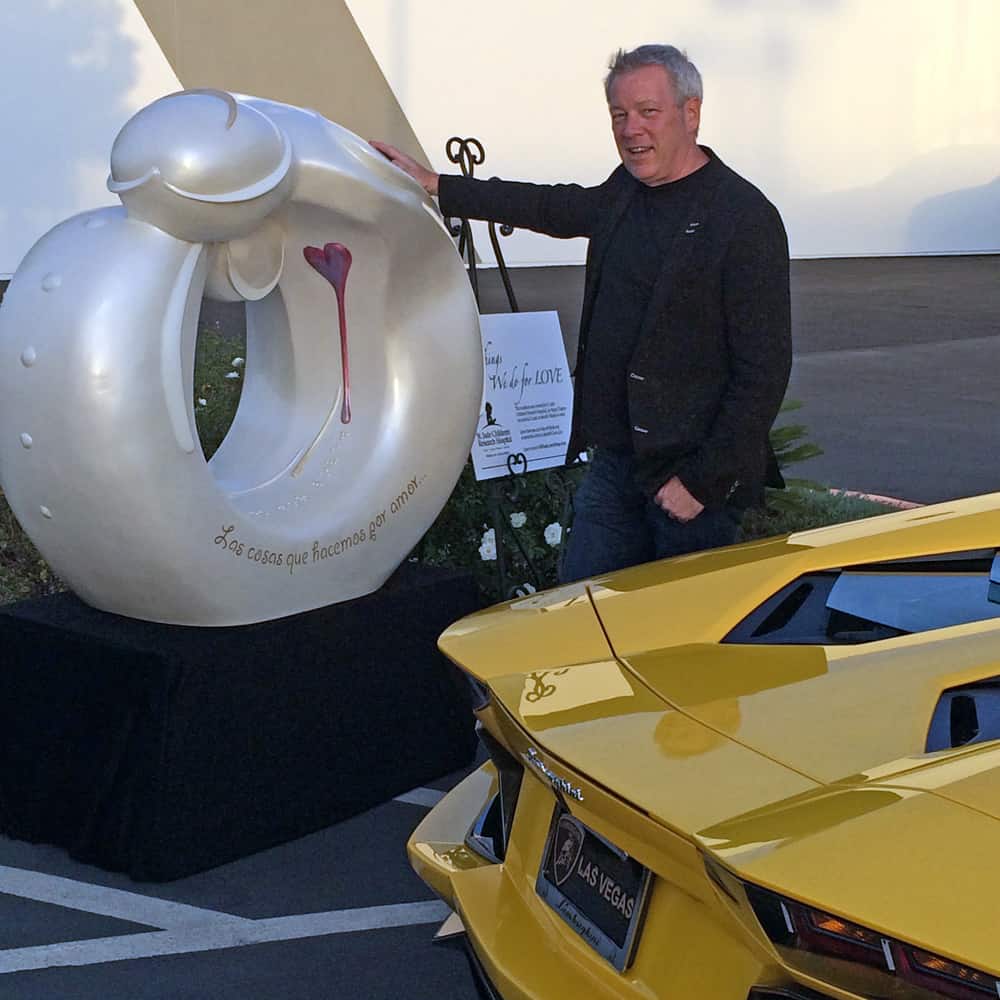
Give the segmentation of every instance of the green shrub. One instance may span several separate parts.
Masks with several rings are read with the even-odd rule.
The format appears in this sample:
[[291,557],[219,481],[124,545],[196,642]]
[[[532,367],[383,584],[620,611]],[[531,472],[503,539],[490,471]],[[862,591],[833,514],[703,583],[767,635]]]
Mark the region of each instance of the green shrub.
[[834,494],[824,489],[792,484],[784,491],[768,491],[768,502],[764,507],[748,510],[745,514],[741,530],[741,541],[777,536],[818,527],[846,522],[892,512],[898,508],[865,499]]

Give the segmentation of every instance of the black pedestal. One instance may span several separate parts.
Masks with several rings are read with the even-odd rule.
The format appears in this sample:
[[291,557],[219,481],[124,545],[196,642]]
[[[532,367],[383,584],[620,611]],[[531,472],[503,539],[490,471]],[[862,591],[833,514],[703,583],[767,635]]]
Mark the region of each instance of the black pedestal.
[[146,880],[173,880],[322,828],[470,762],[476,741],[464,683],[436,649],[436,637],[447,624],[478,606],[471,576],[408,567],[375,595],[290,618],[238,628],[205,629],[152,624],[96,611],[69,594],[0,607],[0,831],[12,837],[66,846],[77,859]]

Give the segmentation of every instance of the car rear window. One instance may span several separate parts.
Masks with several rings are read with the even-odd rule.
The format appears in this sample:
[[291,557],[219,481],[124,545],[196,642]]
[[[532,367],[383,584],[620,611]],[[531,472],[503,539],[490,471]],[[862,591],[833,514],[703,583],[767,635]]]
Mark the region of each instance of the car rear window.
[[994,548],[841,568],[806,574],[790,583],[745,617],[722,641],[730,643],[795,644],[856,644],[1000,617],[1000,556]]

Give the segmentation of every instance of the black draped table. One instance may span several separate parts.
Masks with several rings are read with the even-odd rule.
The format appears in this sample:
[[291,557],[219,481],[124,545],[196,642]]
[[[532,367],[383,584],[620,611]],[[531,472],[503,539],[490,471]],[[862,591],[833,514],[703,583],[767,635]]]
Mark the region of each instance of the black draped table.
[[470,762],[476,743],[465,684],[436,648],[436,637],[450,622],[478,607],[476,588],[471,576],[407,565],[377,594],[284,619],[242,627],[208,629],[154,624],[96,611],[69,593],[0,607],[0,832],[16,838],[65,846],[75,858],[143,880],[170,881],[325,827]]

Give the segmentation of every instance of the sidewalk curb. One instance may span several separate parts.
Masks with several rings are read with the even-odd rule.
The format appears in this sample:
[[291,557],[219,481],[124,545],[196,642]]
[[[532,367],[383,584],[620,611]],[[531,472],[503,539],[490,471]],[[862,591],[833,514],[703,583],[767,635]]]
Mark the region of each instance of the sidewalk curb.
[[909,510],[922,507],[924,504],[886,496],[850,490],[838,488],[829,488],[828,493],[835,495],[871,501],[902,510]]

